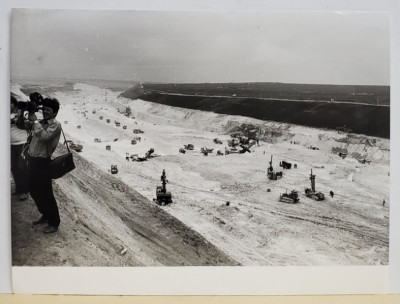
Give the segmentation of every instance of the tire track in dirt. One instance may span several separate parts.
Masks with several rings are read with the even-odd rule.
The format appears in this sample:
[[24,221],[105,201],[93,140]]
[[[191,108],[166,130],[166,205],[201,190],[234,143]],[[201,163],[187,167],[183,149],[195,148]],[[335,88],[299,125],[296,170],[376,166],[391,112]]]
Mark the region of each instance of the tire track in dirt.
[[281,216],[292,219],[309,222],[313,224],[332,228],[346,231],[354,235],[359,239],[369,240],[370,244],[384,247],[388,247],[389,241],[387,238],[387,233],[378,231],[366,226],[357,224],[353,222],[350,222],[327,216],[317,216],[312,218],[304,216],[301,216],[283,212],[278,212],[270,211],[270,213],[276,215]]

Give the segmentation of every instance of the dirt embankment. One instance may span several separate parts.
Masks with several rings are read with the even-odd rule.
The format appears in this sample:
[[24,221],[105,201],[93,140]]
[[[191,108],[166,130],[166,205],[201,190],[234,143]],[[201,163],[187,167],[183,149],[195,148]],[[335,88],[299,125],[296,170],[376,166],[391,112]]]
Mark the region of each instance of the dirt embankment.
[[227,256],[197,233],[125,184],[111,175],[100,171],[94,164],[74,153],[76,169],[53,183],[55,195],[60,209],[61,223],[59,230],[55,234],[46,235],[42,233],[43,226],[32,227],[31,222],[40,216],[32,199],[20,202],[16,196],[12,196],[12,262],[14,266],[171,266],[194,265],[237,265],[239,264]]
[[[198,96],[187,96],[163,94],[159,93],[150,93],[139,96],[139,98],[144,100],[172,106],[206,111],[210,111],[221,114],[238,115],[259,119],[300,125],[318,128],[334,129],[345,126],[353,131],[354,133],[386,138],[390,138],[390,106],[377,106],[348,103],[309,102],[305,102],[278,100],[269,100],[249,98],[210,97]],[[138,97],[135,90],[130,90],[120,96],[134,99]]]

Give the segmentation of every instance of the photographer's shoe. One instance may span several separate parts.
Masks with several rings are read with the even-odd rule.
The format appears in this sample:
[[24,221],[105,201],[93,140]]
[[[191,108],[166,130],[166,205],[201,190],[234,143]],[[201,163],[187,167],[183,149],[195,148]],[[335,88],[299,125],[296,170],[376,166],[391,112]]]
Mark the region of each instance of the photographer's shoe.
[[32,226],[33,224],[34,226],[42,224],[47,223],[47,219],[43,216],[42,216],[37,220],[32,222]]
[[49,225],[49,226],[44,229],[43,232],[46,234],[54,233],[57,232],[58,228],[59,227]]

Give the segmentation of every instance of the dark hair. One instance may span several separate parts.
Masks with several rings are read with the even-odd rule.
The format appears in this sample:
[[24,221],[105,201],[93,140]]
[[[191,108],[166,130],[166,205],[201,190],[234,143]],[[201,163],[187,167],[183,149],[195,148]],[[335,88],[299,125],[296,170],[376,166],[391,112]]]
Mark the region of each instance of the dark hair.
[[18,102],[17,99],[13,96],[11,95],[11,104],[15,105],[16,107]]
[[53,98],[45,98],[43,101],[43,106],[46,107],[52,108],[55,114],[57,114],[59,110],[60,106],[59,101],[57,99]]
[[36,103],[37,104],[38,104],[42,103],[43,99],[43,97],[40,93],[36,92],[34,92],[29,95],[30,100]]

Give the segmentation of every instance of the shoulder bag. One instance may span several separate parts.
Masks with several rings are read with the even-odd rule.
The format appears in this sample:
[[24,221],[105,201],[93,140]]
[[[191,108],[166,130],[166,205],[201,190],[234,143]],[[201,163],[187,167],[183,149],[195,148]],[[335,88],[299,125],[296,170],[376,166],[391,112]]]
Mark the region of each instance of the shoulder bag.
[[64,134],[63,130],[61,129],[64,138],[64,142],[67,148],[68,152],[51,160],[49,165],[50,175],[52,179],[57,179],[63,176],[67,173],[75,169],[75,164],[74,164],[72,152],[70,150]]

